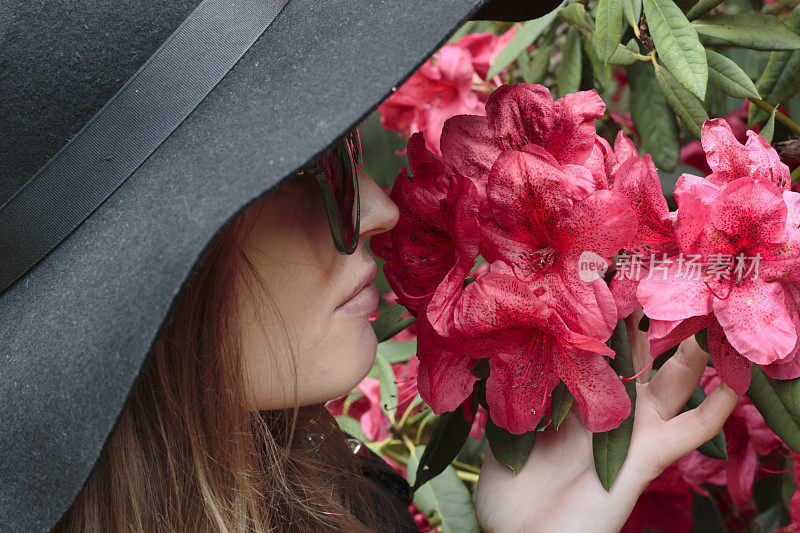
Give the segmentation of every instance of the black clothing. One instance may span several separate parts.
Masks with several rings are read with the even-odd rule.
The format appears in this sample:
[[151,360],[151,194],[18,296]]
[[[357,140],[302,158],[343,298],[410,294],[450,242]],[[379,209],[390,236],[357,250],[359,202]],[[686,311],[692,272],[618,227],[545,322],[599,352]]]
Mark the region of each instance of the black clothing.
[[[360,443],[355,439],[351,439],[351,443],[355,448],[355,453],[360,462],[362,472],[369,482],[371,496],[374,501],[379,532],[420,533],[408,507],[412,500],[412,494],[411,488],[406,479],[366,446]],[[388,501],[392,506],[387,506]]]

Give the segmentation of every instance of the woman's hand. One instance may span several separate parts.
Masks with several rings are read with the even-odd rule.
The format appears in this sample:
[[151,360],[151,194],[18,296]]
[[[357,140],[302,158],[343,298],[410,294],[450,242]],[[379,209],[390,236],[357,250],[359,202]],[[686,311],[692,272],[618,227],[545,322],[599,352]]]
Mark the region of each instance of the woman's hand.
[[[642,491],[671,463],[715,436],[737,403],[738,396],[722,382],[698,408],[677,415],[698,385],[708,357],[692,337],[682,343],[674,356],[669,359],[648,383],[646,370],[636,383],[637,394],[634,426],[627,458],[609,492],[604,489],[597,476],[593,463],[592,434],[586,430],[577,409],[573,407],[558,431],[546,430],[538,435],[533,451],[517,476],[487,450],[477,488],[476,511],[479,524],[486,532],[618,532],[626,521]],[[649,359],[649,344],[635,327],[629,329],[637,372]]]

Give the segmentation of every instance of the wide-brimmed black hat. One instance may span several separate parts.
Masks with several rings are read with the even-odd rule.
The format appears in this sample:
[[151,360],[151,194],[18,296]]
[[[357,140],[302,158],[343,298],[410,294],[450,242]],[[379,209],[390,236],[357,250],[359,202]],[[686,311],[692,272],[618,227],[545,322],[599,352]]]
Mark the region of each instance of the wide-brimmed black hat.
[[553,1],[417,0],[147,0],[131,3],[114,0],[0,0],[0,360],[0,531],[49,530],[77,496],[113,428],[133,384],[186,281],[215,237],[247,208],[340,138],[388,96],[467,19],[528,20],[555,8]]

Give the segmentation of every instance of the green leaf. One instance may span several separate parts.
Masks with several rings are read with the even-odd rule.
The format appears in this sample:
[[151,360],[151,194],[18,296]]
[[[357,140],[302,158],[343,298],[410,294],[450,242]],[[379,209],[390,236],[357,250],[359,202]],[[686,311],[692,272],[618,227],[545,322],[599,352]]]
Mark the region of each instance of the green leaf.
[[531,452],[538,432],[534,429],[520,435],[516,435],[511,433],[505,429],[495,425],[489,417],[486,424],[485,432],[491,448],[492,453],[499,462],[507,466],[517,475],[525,463]]
[[[631,404],[631,411],[628,417],[616,428],[605,432],[593,434],[593,452],[595,469],[603,487],[609,492],[626,458],[633,428],[636,399],[636,386],[634,380],[623,382]],[[626,326],[624,320],[619,320],[607,344],[614,350],[616,355],[610,362],[611,367],[620,375],[628,377],[635,375],[631,350]]]
[[660,89],[656,80],[652,63],[637,61],[626,69],[627,76],[630,84],[630,108],[633,122],[641,139],[641,150],[651,155],[656,166],[661,170],[672,171],[677,165],[680,153],[680,145],[678,135],[678,128],[674,115]]
[[763,137],[767,140],[771,144],[774,133],[775,123],[775,114],[777,111],[777,107],[775,107],[769,117],[768,121],[759,133]]
[[758,50],[794,50],[800,48],[800,36],[796,34],[785,24],[779,19],[773,16],[757,13],[745,13],[747,14],[723,15],[714,15],[695,21],[691,23],[698,34],[722,40],[732,45]]
[[[702,444],[698,449],[702,454],[715,459],[728,460],[724,431],[720,430],[718,434],[710,440]],[[699,406],[705,400],[706,395],[702,387],[698,385],[694,392],[680,412],[682,413]]]
[[549,45],[545,47],[535,49],[531,52],[529,65],[527,75],[523,75],[523,81],[530,83],[541,83],[545,78],[548,73],[553,46]]
[[709,49],[706,50],[709,72],[709,83],[724,93],[733,97],[745,99],[751,98],[755,99],[760,98],[758,91],[750,78],[734,61],[719,53]]
[[[795,51],[775,51],[770,54],[767,64],[756,86],[764,101],[774,106],[782,102],[788,102],[800,89],[800,50]],[[767,120],[767,113],[756,106],[750,104],[749,109],[748,123],[752,125]],[[788,23],[789,28],[796,34],[800,35],[800,5],[793,10]]]
[[578,31],[574,28],[570,28],[567,33],[566,37],[566,41],[563,48],[563,56],[555,71],[555,78],[559,98],[569,93],[573,93],[579,91],[582,69],[580,35]]
[[397,332],[395,327],[402,316],[406,313],[407,309],[403,306],[399,304],[395,304],[383,310],[375,320],[371,324],[379,343],[391,338]]
[[390,364],[407,363],[411,356],[415,355],[417,350],[417,340],[415,338],[407,341],[399,341],[389,340],[382,342],[378,345],[377,350]]
[[583,39],[582,44],[584,53],[590,64],[595,81],[596,88],[600,91],[605,91],[611,82],[612,79],[611,66],[601,63],[596,53],[595,47],[591,39]]
[[594,28],[591,23],[590,19],[587,19],[584,6],[580,3],[572,3],[559,10],[558,14],[558,18],[578,29],[585,34],[590,35],[594,32]]
[[[474,512],[474,505],[469,490],[459,478],[455,469],[448,465],[438,477],[431,480],[420,487],[415,491],[413,499],[415,505],[423,512],[429,516],[437,516],[441,521],[441,529],[443,533],[476,533],[480,531]],[[422,446],[417,446],[409,456],[408,467],[408,478],[417,484],[416,476],[420,460],[420,456],[424,454]]]
[[661,90],[670,106],[678,117],[682,120],[696,138],[700,140],[701,128],[703,123],[709,118],[701,102],[672,76],[669,70],[665,68],[656,68],[656,79]]
[[725,0],[699,0],[686,14],[687,20],[693,20],[703,15],[724,1]]
[[381,406],[382,411],[389,417],[393,417],[397,406],[398,392],[395,375],[389,362],[378,352],[373,366],[368,375],[380,381],[380,385],[379,389]]
[[620,42],[623,24],[623,0],[599,0],[597,9],[596,22],[596,32],[595,41],[598,59],[602,62],[606,64],[616,51],[616,47]]
[[370,440],[363,433],[359,421],[351,417],[344,415],[338,415],[334,417],[341,430],[355,438],[365,443]]
[[623,0],[623,14],[626,20],[631,27],[634,28],[635,32],[638,32],[638,25],[641,17],[642,5],[642,0]]
[[704,49],[699,40],[697,33],[679,7],[671,0],[643,0],[644,11],[646,16],[649,30],[660,59],[681,84],[685,86],[690,92],[702,100],[705,96],[708,73],[707,59]]
[[751,364],[752,376],[747,395],[762,415],[769,428],[788,446],[796,452],[800,453],[800,378],[785,380],[775,380],[766,375],[757,365]]
[[564,0],[559,6],[549,13],[539,18],[526,22],[519,28],[515,31],[514,35],[497,57],[488,72],[487,79],[491,79],[502,71],[509,65],[541,35],[550,25],[555,18],[559,10],[567,2]]
[[468,437],[472,423],[464,418],[462,410],[459,406],[455,411],[442,413],[420,459],[420,469],[415,479],[412,489],[416,491],[421,485],[439,475],[454,459]]
[[573,403],[574,398],[563,381],[560,381],[551,394],[551,424],[553,428],[557,430],[563,422],[567,415]]
[[609,64],[626,66],[638,62],[639,60],[635,54],[639,54],[639,50],[635,39],[631,39],[626,46],[618,45],[616,51],[609,60]]

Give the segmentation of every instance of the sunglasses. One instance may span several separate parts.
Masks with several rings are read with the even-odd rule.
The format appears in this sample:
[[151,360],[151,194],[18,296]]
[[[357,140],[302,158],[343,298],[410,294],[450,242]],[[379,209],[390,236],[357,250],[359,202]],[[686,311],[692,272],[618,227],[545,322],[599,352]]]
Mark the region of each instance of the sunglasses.
[[357,127],[349,132],[328,151],[298,174],[312,174],[321,190],[324,204],[334,244],[339,253],[349,255],[354,252],[358,244],[360,229],[360,206],[357,169],[362,163],[362,152],[359,131]]

